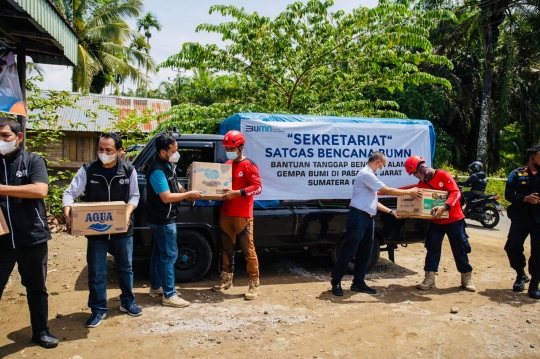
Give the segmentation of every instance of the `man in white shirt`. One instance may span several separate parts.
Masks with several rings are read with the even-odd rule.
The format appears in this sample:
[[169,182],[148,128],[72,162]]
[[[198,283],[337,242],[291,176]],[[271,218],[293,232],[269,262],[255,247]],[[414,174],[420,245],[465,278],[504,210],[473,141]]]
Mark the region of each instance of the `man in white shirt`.
[[332,295],[343,296],[341,281],[346,272],[347,265],[355,255],[354,276],[351,291],[376,294],[376,290],[366,285],[365,278],[368,261],[371,255],[374,239],[374,221],[377,210],[390,214],[399,219],[396,212],[379,203],[377,197],[377,191],[387,195],[398,196],[410,195],[418,198],[422,198],[422,191],[415,187],[410,189],[404,190],[386,187],[383,182],[378,179],[376,175],[380,173],[386,164],[386,157],[380,152],[374,152],[369,158],[368,163],[363,169],[359,171],[353,186],[353,193],[350,205],[350,209],[346,221],[346,239],[343,247],[338,256],[336,264],[331,274]]

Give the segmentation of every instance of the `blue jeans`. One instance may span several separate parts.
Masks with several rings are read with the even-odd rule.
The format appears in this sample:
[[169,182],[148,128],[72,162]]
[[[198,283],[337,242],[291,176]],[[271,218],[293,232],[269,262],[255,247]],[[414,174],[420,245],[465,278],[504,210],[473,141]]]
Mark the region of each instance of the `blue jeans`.
[[468,254],[471,250],[468,240],[468,236],[465,231],[465,220],[460,220],[455,222],[443,225],[430,222],[427,234],[425,245],[427,250],[424,271],[438,271],[438,266],[440,262],[443,238],[445,234],[448,236],[449,241],[457,268],[460,273],[469,273],[473,269],[468,260]]
[[89,295],[88,304],[89,308],[95,313],[103,313],[107,312],[106,272],[106,258],[109,245],[111,245],[119,278],[119,286],[121,290],[120,300],[122,306],[127,307],[135,302],[135,296],[133,292],[133,273],[132,268],[133,236],[111,240],[105,239],[88,238],[87,253]]
[[149,224],[149,228],[153,231],[154,238],[150,266],[150,283],[152,288],[155,289],[162,287],[165,298],[169,298],[176,294],[175,283],[175,270],[174,266],[178,256],[177,235],[177,230],[176,223],[168,224]]
[[336,281],[341,281],[346,272],[348,263],[355,257],[353,282],[359,284],[363,282],[365,278],[368,262],[371,255],[374,239],[374,218],[363,212],[351,208],[348,213],[346,221],[346,239],[342,249],[338,256],[336,264],[331,274],[332,279]]

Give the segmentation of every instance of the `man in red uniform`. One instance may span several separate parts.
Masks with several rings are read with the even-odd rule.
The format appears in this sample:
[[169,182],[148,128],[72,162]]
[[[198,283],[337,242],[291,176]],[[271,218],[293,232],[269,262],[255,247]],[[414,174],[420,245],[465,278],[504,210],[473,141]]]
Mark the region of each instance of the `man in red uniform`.
[[254,196],[262,192],[262,186],[258,168],[256,164],[242,154],[245,143],[244,135],[235,129],[226,133],[223,140],[223,144],[228,159],[227,164],[232,164],[232,190],[226,190],[222,197],[223,203],[221,209],[220,222],[222,245],[222,266],[221,283],[216,285],[212,289],[217,292],[233,287],[234,255],[237,240],[246,260],[249,280],[249,288],[244,298],[251,301],[259,296],[259,267],[253,239],[253,212]]
[[[419,180],[418,188],[448,191],[447,201],[441,206],[434,207],[434,216],[429,226],[425,244],[427,251],[425,262],[425,280],[417,286],[418,289],[425,290],[436,287],[435,282],[435,277],[441,257],[442,242],[446,233],[448,237],[457,268],[461,275],[461,286],[468,291],[475,292],[475,287],[471,280],[472,268],[468,259],[468,254],[471,250],[465,230],[465,217],[462,211],[460,203],[461,194],[458,186],[451,174],[445,171],[428,167],[422,157],[412,156],[405,161],[405,169],[409,175],[413,174]],[[449,211],[449,217],[445,219],[440,218],[445,211]]]

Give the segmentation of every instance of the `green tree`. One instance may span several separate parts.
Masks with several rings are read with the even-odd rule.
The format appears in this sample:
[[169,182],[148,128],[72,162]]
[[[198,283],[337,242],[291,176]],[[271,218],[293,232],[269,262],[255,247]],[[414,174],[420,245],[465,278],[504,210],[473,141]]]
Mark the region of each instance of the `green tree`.
[[143,51],[129,47],[130,40],[137,35],[127,24],[126,20],[140,15],[142,6],[142,0],[112,0],[108,1],[96,0],[54,0],[57,7],[64,15],[80,38],[78,48],[78,62],[73,69],[72,84],[72,91],[90,91],[100,93],[106,85],[108,75],[119,76],[137,81],[142,75],[139,70],[139,66],[143,65],[151,69],[155,67],[153,59]]
[[219,71],[243,76],[244,106],[252,104],[269,111],[387,117],[405,117],[395,102],[366,97],[366,93],[377,89],[391,92],[403,90],[405,85],[435,84],[439,86],[450,87],[450,83],[444,79],[419,70],[422,64],[433,64],[453,68],[446,57],[432,54],[432,46],[428,39],[430,30],[441,20],[454,20],[454,14],[444,10],[425,11],[409,9],[405,4],[383,3],[372,9],[361,7],[348,14],[343,11],[330,12],[333,1],[319,1],[311,0],[304,4],[299,2],[291,4],[273,20],[255,13],[250,14],[234,6],[213,5],[209,11],[233,18],[233,20],[216,25],[204,24],[198,26],[196,31],[206,31],[220,34],[227,45],[224,49],[213,44],[204,46],[197,43],[186,43],[178,54],[169,57],[160,67],[170,67]]
[[[149,11],[145,16],[137,20],[137,31],[144,29],[145,32],[144,35],[147,41],[147,50],[151,49],[150,48],[150,44],[149,42],[152,35],[150,31],[151,31],[152,27],[158,31],[162,31],[162,26],[155,15]],[[145,91],[145,96],[147,95],[148,89],[148,72],[150,66],[146,65]]]
[[447,110],[440,120],[456,143],[453,162],[462,169],[471,161],[479,159],[488,165],[489,172],[496,172],[501,166],[510,169],[522,162],[515,162],[515,158],[522,158],[525,149],[539,140],[540,125],[537,119],[539,104],[539,93],[538,74],[540,47],[538,36],[540,25],[539,4],[537,0],[508,2],[479,1],[456,5],[427,0],[420,3],[421,8],[453,8],[459,20],[455,23],[442,23],[429,37],[436,47],[439,54],[448,57],[454,65],[452,72],[438,68],[427,69],[430,73],[444,77],[453,85],[452,91],[448,93]]
[[[134,49],[140,52],[145,52],[148,56],[150,51],[150,46],[147,42],[144,36],[140,35],[142,36],[136,36],[132,41],[130,45],[130,48]],[[142,77],[138,79],[137,84],[137,90],[141,89],[143,83],[146,84],[147,80],[147,78],[142,78]],[[147,77],[147,72],[146,75]]]

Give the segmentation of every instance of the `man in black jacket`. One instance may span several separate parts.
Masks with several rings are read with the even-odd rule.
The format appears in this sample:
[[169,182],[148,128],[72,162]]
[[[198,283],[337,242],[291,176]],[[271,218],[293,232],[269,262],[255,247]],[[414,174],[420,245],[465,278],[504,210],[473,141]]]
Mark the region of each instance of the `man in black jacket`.
[[98,146],[98,159],[83,166],[77,173],[64,193],[63,202],[64,213],[66,217],[66,223],[70,224],[70,210],[75,198],[85,192],[84,202],[100,202],[123,201],[127,204],[126,211],[126,233],[88,236],[87,255],[89,296],[88,305],[92,313],[86,323],[86,327],[93,328],[98,326],[108,310],[107,305],[106,278],[106,259],[109,246],[111,246],[119,277],[119,286],[121,290],[119,310],[133,316],[138,316],[142,314],[142,310],[135,304],[135,296],[133,292],[133,277],[132,264],[133,242],[133,220],[132,215],[139,201],[139,192],[136,172],[133,167],[122,160],[120,156],[122,149],[122,141],[119,135],[114,133],[106,133],[101,135]]
[[487,178],[485,173],[483,170],[483,165],[480,161],[475,161],[468,166],[468,170],[471,174],[467,180],[463,182],[458,182],[458,184],[464,187],[471,187],[470,191],[466,191],[462,192],[463,196],[467,202],[467,203],[481,195],[485,195],[485,191],[487,186]]
[[[506,184],[505,197],[511,204],[507,210],[511,223],[507,241],[505,247],[511,266],[517,274],[513,290],[519,292],[524,291],[526,283],[530,281],[528,293],[531,298],[540,299],[540,292],[539,288],[540,274],[540,198],[538,193],[540,189],[540,144],[527,150],[528,165],[518,168],[511,172]],[[525,273],[526,260],[524,254],[524,242],[530,234],[531,252],[529,260],[529,270],[532,280]]]
[[10,232],[0,236],[0,299],[15,264],[17,262],[22,284],[26,287],[32,330],[32,340],[45,348],[55,348],[58,344],[58,339],[49,332],[48,324],[48,294],[46,290],[46,281],[48,254],[48,241],[51,237],[47,222],[44,199],[48,192],[48,179],[45,160],[39,156],[20,149],[19,145],[23,139],[21,127],[17,122],[7,118],[0,118],[0,206]]

